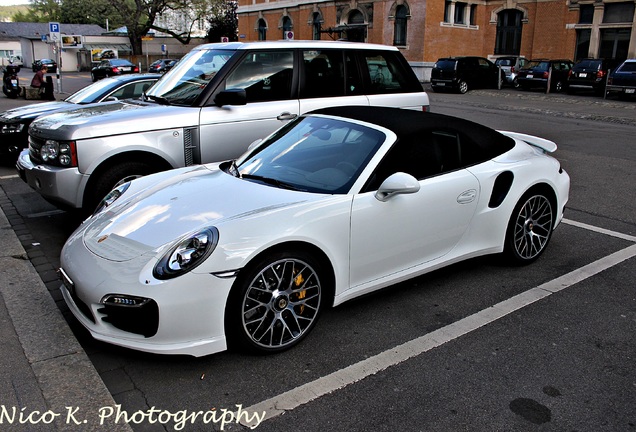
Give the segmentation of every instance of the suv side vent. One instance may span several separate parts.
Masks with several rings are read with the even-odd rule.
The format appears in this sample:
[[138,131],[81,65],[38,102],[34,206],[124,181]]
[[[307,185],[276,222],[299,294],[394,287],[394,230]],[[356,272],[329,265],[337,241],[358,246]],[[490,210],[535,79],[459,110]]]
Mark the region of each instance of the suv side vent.
[[489,208],[495,208],[499,206],[503,202],[509,191],[511,187],[514,177],[513,173],[509,171],[506,171],[499,174],[495,181],[492,193],[488,204]]
[[197,128],[189,128],[184,130],[184,155],[185,165],[190,166],[194,164],[200,164],[201,162],[200,145],[197,132],[196,134]]

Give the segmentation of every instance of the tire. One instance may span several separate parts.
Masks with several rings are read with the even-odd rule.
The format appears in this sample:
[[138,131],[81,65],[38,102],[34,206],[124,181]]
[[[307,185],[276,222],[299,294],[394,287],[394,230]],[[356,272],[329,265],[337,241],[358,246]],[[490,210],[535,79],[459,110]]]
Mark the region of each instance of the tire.
[[91,73],[91,78],[92,82],[96,82],[97,80],[97,79],[96,75],[92,72]]
[[553,87],[554,92],[558,93],[562,92],[564,87],[562,81],[556,81]]
[[229,346],[244,351],[262,354],[281,352],[298,344],[313,329],[322,309],[324,293],[321,264],[308,254],[301,251],[288,251],[267,254],[249,266],[240,273],[231,291],[225,313],[226,330]]
[[83,206],[84,213],[88,215],[91,214],[105,196],[114,188],[119,185],[136,178],[151,174],[157,171],[151,165],[142,162],[132,161],[128,161],[114,166],[101,173],[91,188],[85,194]]
[[531,190],[521,197],[513,211],[507,227],[504,249],[504,254],[513,263],[523,265],[533,262],[541,255],[548,245],[552,233],[554,222],[554,215],[553,204],[549,197],[543,192],[538,190]]
[[518,89],[520,86],[518,82],[517,78],[514,78],[512,83],[512,87],[516,89]]
[[458,83],[458,91],[460,94],[464,94],[469,90],[467,82],[463,80],[460,80]]

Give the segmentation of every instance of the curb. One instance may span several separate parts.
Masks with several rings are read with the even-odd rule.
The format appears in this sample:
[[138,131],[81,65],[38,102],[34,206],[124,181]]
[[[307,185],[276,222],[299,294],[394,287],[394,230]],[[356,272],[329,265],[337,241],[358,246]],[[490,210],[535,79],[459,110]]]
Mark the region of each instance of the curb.
[[[0,292],[24,353],[48,408],[52,413],[59,413],[54,422],[57,430],[64,431],[102,431],[104,427],[95,421],[100,408],[117,406],[115,401],[66,322],[48,290],[35,269],[12,227],[3,209],[11,204],[4,191],[0,187],[0,243],[2,250],[0,256]],[[133,431],[128,424],[112,424],[107,427],[113,431]],[[25,407],[28,414],[29,401],[22,401],[18,411]],[[26,429],[33,425],[27,423]],[[68,412],[75,412],[69,417]]]

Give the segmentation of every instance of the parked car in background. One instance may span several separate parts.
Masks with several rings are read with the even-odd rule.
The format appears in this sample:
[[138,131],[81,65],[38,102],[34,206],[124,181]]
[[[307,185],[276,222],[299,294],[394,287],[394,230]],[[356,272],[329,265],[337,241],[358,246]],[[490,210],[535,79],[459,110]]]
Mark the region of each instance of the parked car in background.
[[[364,43],[298,40],[245,43],[236,42],[200,45],[194,48],[162,79],[151,88],[143,100],[108,103],[61,114],[52,114],[36,120],[29,129],[29,151],[23,151],[18,161],[22,178],[45,198],[61,207],[92,211],[103,197],[121,180],[173,168],[234,158],[243,153],[252,142],[267,135],[305,112],[324,107],[343,105],[381,105],[425,111],[429,109],[429,99],[413,70],[396,47]],[[62,150],[78,154],[74,159],[61,158]],[[377,78],[381,71],[382,79],[371,80],[372,70]]]
[[317,110],[293,120],[236,160],[168,171],[120,184],[66,242],[61,253],[62,294],[73,315],[96,339],[138,350],[164,354],[208,355],[230,348],[264,354],[277,353],[297,345],[312,331],[323,311],[370,292],[476,256],[501,252],[509,263],[520,265],[532,263],[544,252],[568,202],[570,177],[550,154],[558,148],[554,142],[529,135],[497,131],[460,118],[393,108],[347,106]]
[[140,74],[119,76],[105,79],[83,88],[61,101],[45,102],[22,106],[0,113],[0,161],[15,161],[21,150],[28,147],[28,126],[39,116],[56,112],[72,110],[82,105],[140,97],[149,87],[162,76],[157,74]]
[[617,94],[623,96],[632,96],[636,95],[636,59],[627,59],[611,73],[608,80],[607,89],[608,95]]
[[101,61],[98,65],[92,68],[91,73],[91,78],[93,82],[103,78],[108,77],[125,74],[139,73],[139,67],[136,65],[125,59],[107,59]]
[[148,68],[148,72],[155,73],[164,73],[168,71],[175,65],[178,60],[174,59],[161,59],[152,63]]
[[615,66],[616,62],[604,59],[583,59],[574,65],[569,74],[567,85],[567,92],[571,94],[581,90],[592,90],[598,95],[603,95],[608,77],[608,72]]
[[548,89],[548,81],[550,81],[550,92],[560,92],[565,90],[567,86],[567,81],[570,71],[574,65],[572,61],[564,59],[543,60],[531,60],[520,70],[517,78],[520,88],[527,90],[534,88]]
[[46,59],[39,59],[34,61],[32,65],[32,71],[35,72],[41,70],[42,66],[47,66],[48,72],[53,73],[57,72],[57,63],[52,59],[48,59],[44,58]]
[[431,72],[431,86],[434,91],[450,90],[465,94],[469,89],[486,88],[498,88],[500,83],[505,77],[494,64],[485,58],[470,56],[464,56],[460,57],[451,57],[438,59]]
[[517,56],[507,56],[505,57],[500,57],[495,60],[495,65],[501,68],[505,75],[505,83],[515,88],[519,87],[517,77],[519,70],[525,66],[527,59],[523,57]]

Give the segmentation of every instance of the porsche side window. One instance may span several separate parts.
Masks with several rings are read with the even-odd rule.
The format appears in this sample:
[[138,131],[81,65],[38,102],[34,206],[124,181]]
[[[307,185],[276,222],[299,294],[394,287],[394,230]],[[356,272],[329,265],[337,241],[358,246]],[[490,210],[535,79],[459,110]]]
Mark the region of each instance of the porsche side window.
[[226,89],[245,89],[248,103],[253,102],[260,102],[291,99],[291,93],[293,74],[293,51],[259,51],[248,54],[234,71],[226,79]]
[[455,170],[461,167],[460,158],[460,141],[456,132],[444,130],[433,130],[423,136],[400,141],[389,151],[376,170],[363,190],[368,191],[376,190],[385,179],[396,172],[404,172],[420,180],[447,172]]

